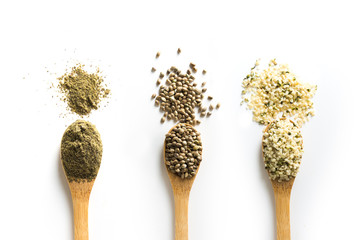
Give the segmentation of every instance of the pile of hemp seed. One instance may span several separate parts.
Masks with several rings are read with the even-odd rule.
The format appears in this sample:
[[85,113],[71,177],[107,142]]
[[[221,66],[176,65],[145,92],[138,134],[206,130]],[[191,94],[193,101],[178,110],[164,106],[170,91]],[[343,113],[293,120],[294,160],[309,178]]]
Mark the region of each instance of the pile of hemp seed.
[[166,136],[165,141],[165,165],[169,171],[184,179],[190,178],[196,175],[197,170],[202,160],[202,145],[201,140],[200,133],[195,130],[191,125],[180,123],[173,128]]
[[[212,103],[213,97],[209,95],[206,99],[211,103],[206,107],[204,102],[205,94],[207,91],[206,82],[201,82],[200,89],[195,81],[195,75],[198,70],[195,63],[190,63],[186,72],[182,72],[177,67],[173,66],[168,69],[165,74],[161,71],[155,85],[159,86],[158,94],[154,94],[150,97],[155,100],[155,106],[159,107],[163,115],[160,121],[162,124],[167,120],[173,120],[174,122],[187,123],[194,126],[200,124],[200,120],[196,118],[196,108],[201,118],[208,117],[212,115],[214,109],[219,109],[221,104],[217,103],[216,105]],[[150,71],[154,73],[158,70],[153,67]],[[160,53],[158,52],[155,57],[156,59],[160,57]],[[204,76],[206,73],[206,69],[201,72]],[[181,54],[181,49],[178,49],[177,54]]]

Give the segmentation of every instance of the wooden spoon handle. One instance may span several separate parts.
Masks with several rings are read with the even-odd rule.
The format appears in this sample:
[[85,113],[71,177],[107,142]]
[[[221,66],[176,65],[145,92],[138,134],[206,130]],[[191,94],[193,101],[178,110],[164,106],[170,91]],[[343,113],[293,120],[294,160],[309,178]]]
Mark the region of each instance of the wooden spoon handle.
[[284,188],[274,188],[275,201],[276,205],[276,210],[277,232],[277,240],[289,240],[291,239],[290,228],[290,203],[291,187],[290,189]]
[[188,240],[188,208],[189,196],[189,192],[185,191],[174,192],[175,208],[175,240]]
[[89,239],[88,228],[88,212],[89,198],[83,198],[74,197],[73,199],[74,219],[74,239],[77,240],[87,240]]

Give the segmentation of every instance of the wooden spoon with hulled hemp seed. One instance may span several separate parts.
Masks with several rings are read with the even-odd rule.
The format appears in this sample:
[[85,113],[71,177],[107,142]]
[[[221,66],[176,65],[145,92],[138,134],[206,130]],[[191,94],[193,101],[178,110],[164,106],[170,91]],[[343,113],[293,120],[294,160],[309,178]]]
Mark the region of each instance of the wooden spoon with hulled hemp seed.
[[90,194],[101,163],[102,153],[102,144],[100,136],[95,126],[87,121],[77,120],[66,129],[62,138],[61,145],[61,162],[68,182],[72,197],[74,213],[74,240],[89,240],[88,227],[88,209]]
[[300,165],[303,152],[303,143],[301,134],[299,129],[293,121],[284,118],[271,122],[265,129],[262,144],[263,157],[266,169],[268,172],[273,188],[275,198],[276,210],[277,234],[277,240],[291,240],[290,225],[290,197],[293,184]]
[[166,136],[164,144],[164,161],[173,190],[175,206],[175,240],[188,240],[188,205],[190,192],[202,159],[202,147],[200,135],[191,125],[180,123],[172,128]]

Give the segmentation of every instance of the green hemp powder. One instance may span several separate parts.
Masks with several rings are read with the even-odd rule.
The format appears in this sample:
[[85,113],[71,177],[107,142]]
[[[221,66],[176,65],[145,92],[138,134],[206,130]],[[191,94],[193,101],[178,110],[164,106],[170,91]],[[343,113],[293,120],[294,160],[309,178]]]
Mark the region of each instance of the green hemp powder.
[[82,120],[77,120],[66,129],[62,138],[61,145],[61,159],[64,170],[67,177],[70,182],[74,181],[79,182],[88,181],[90,182],[96,178],[101,162],[103,147],[100,135],[95,126],[89,122]]
[[101,74],[99,69],[94,73],[89,73],[84,70],[84,65],[78,64],[71,68],[71,71],[66,73],[62,76],[57,79],[59,80],[58,87],[59,91],[65,95],[61,99],[66,102],[70,111],[75,113],[81,116],[89,115],[91,111],[99,108],[99,105],[102,99],[106,98],[110,94],[110,90],[106,88],[103,77],[99,75]]

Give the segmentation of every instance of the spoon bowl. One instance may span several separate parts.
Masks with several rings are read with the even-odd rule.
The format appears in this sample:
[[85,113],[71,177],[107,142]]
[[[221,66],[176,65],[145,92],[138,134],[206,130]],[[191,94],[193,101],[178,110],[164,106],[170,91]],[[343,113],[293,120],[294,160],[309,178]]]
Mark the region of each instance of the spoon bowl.
[[[173,191],[175,206],[175,240],[188,240],[188,207],[190,192],[196,176],[198,172],[200,165],[196,170],[196,174],[190,178],[184,178],[184,179],[168,170],[165,163],[166,159],[165,157],[166,141],[164,141],[164,151],[163,149],[164,162],[172,187]],[[176,124],[174,127],[170,129],[169,133],[177,126]],[[193,126],[186,124],[191,127]]]

